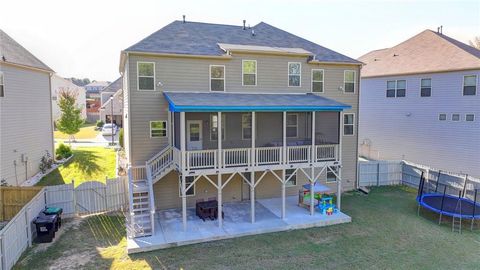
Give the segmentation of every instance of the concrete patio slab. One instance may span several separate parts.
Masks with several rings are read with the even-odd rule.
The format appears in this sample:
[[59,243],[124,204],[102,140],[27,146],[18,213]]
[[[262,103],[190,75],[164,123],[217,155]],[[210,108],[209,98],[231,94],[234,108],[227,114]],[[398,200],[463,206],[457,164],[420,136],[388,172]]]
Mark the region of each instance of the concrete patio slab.
[[343,213],[340,212],[330,216],[323,215],[318,212],[311,216],[308,210],[297,205],[297,196],[286,197],[286,218],[281,220],[281,198],[263,199],[257,200],[255,206],[255,223],[251,223],[250,206],[250,201],[241,202],[225,203],[223,209],[225,217],[222,229],[219,227],[217,220],[209,220],[203,221],[195,215],[195,209],[187,209],[187,229],[183,231],[182,216],[181,209],[174,209],[157,211],[156,216],[155,235],[147,237],[143,237],[127,240],[127,249],[129,254],[148,251],[165,248],[231,238],[243,236],[313,227],[319,227],[349,222],[351,222],[351,218]]

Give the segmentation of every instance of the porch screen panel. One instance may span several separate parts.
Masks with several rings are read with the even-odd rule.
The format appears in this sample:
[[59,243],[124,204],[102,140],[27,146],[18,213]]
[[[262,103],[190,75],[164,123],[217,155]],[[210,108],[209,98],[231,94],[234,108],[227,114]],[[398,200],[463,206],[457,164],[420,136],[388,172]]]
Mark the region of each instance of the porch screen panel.
[[315,141],[316,145],[327,144],[339,144],[339,122],[340,112],[316,112],[315,131]]

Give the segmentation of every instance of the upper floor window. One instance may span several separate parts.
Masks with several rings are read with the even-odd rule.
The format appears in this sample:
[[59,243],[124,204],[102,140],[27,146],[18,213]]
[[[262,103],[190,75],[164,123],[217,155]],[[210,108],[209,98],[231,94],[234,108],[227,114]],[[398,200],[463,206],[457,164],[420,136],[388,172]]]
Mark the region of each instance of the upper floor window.
[[[210,132],[210,140],[215,141],[218,139],[218,116],[217,114],[213,114],[211,115]],[[226,137],[225,132],[225,114],[222,114],[222,121],[221,126],[222,140],[225,140]]]
[[287,119],[286,128],[286,136],[289,138],[296,138],[298,135],[298,114],[287,114],[287,116],[286,121]]
[[440,114],[439,115],[439,121],[446,121],[447,119],[447,114],[443,113],[442,113]]
[[5,85],[4,82],[4,76],[3,72],[0,72],[0,97],[4,97],[5,86],[3,85]]
[[465,121],[474,121],[475,119],[475,115],[473,114],[466,114],[465,119]]
[[464,76],[463,83],[463,95],[476,95],[476,90],[477,76],[475,75],[471,75],[467,76]]
[[242,63],[243,84],[245,86],[256,86],[257,82],[257,61],[255,60],[243,60]]
[[285,172],[285,179],[289,179],[287,183],[286,184],[287,188],[289,186],[296,186],[297,184],[297,179],[295,169],[286,169]]
[[405,97],[406,93],[406,81],[404,80],[394,80],[390,81],[387,81],[387,86],[386,97]]
[[149,62],[138,62],[137,65],[137,76],[138,90],[150,91],[154,91],[155,89],[155,63]]
[[167,122],[165,121],[150,121],[150,136],[151,138],[160,137],[166,137],[167,135]]
[[312,92],[324,92],[324,70],[320,69],[312,69],[312,89],[311,87]]
[[244,140],[251,139],[252,137],[252,115],[250,114],[242,114],[242,124],[241,122],[242,128],[242,139]]
[[210,91],[225,91],[225,66],[221,65],[211,65],[210,68]]
[[424,78],[426,79],[421,79],[421,97],[430,97],[431,95],[431,78]]
[[354,135],[355,117],[356,116],[352,113],[346,113],[344,114],[343,133],[345,135]]
[[460,121],[460,114],[454,113],[456,114],[452,114],[451,119],[453,121]]
[[288,65],[288,86],[291,87],[300,87],[301,85],[301,63],[297,62],[289,62]]
[[345,70],[344,73],[344,92],[349,93],[354,93],[355,91],[355,82],[356,72],[352,70]]

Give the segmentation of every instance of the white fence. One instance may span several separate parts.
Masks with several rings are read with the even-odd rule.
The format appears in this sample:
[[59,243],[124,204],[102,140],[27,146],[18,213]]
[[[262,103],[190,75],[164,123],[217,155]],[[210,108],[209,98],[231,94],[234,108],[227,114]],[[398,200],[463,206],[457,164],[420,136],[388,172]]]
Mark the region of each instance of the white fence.
[[397,185],[402,183],[403,161],[361,161],[359,164],[359,186],[372,186],[393,185]]
[[128,209],[128,202],[127,177],[120,177],[117,179],[107,179],[105,184],[95,181],[83,183],[74,189],[74,184],[69,184],[45,187],[29,202],[9,222],[0,232],[0,270],[8,270],[12,268],[20,257],[27,247],[31,245],[36,233],[36,230],[32,222],[38,214],[46,207],[62,207],[64,217],[69,217],[79,214],[89,214],[110,211],[124,210]]

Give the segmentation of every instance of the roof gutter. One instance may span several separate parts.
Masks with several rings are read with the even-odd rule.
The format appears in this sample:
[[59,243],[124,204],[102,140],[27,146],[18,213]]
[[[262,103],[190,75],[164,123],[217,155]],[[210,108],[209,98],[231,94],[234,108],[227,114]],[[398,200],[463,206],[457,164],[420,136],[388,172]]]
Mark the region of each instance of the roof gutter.
[[10,65],[17,67],[28,69],[30,69],[36,71],[44,72],[52,74],[56,73],[53,70],[49,69],[36,68],[36,67],[29,66],[15,63],[6,61],[2,61],[1,63],[3,64]]
[[454,72],[463,71],[480,70],[480,66],[478,67],[465,68],[453,69],[449,69],[433,71],[424,71],[410,72],[398,73],[386,74],[374,75],[360,76],[363,78],[376,78],[387,77],[402,76],[406,76],[422,74],[442,73]]
[[231,56],[226,54],[222,55],[202,55],[186,54],[166,53],[145,52],[137,51],[127,51],[129,52],[121,51],[124,53],[136,55],[154,56],[163,57],[172,57],[187,58],[191,58],[212,59],[221,59],[228,60],[232,58]]
[[362,62],[352,63],[354,62],[331,62],[315,60],[311,60],[307,62],[311,64],[330,64],[341,65],[345,65],[362,66],[366,64]]

